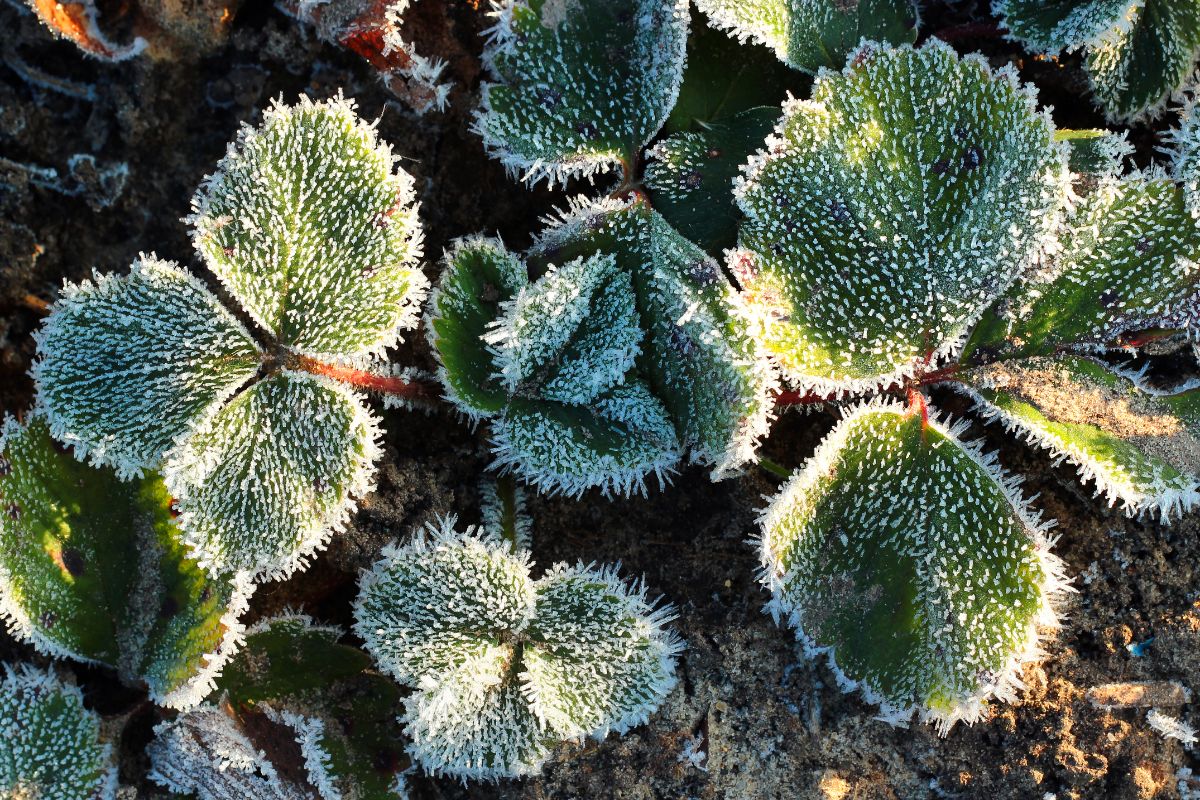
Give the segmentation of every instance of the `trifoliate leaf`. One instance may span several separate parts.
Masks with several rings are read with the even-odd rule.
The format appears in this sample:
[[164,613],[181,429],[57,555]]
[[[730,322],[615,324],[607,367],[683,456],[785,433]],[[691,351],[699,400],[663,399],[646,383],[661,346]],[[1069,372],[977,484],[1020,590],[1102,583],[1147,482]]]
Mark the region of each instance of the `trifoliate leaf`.
[[1031,51],[1041,53],[1055,53],[1087,46],[1099,46],[1117,30],[1130,24],[1145,3],[1145,0],[993,0],[993,10],[1003,21],[1011,38],[1019,41]]
[[693,13],[687,48],[687,60],[677,100],[663,129],[668,134],[702,131],[708,126],[753,109],[767,106],[778,108],[790,91],[798,96],[807,94],[812,81],[782,64],[768,48],[751,43],[740,43],[706,24],[702,17]]
[[666,406],[682,444],[691,450],[693,460],[713,465],[713,475],[718,479],[753,458],[758,441],[766,432],[773,407],[774,374],[766,366],[737,307],[735,293],[716,262],[682,236],[644,202],[607,202],[581,205],[542,235],[530,256],[536,263],[605,251],[616,256],[618,265],[632,276],[642,326],[647,332],[639,367],[653,393]]
[[497,83],[484,84],[482,106],[475,123],[486,147],[512,172],[529,181],[564,182],[570,176],[588,176],[621,163],[627,172],[640,150],[659,131],[675,102],[684,65],[688,23],[687,0],[494,0],[495,23],[484,57]]
[[1135,152],[1125,134],[1097,129],[1061,129],[1056,132],[1056,140],[1069,143],[1070,147],[1069,165],[1072,172],[1082,175],[1102,176],[1119,175],[1124,172],[1124,163]]
[[1010,699],[1021,685],[1016,677],[1021,663],[1037,656],[1038,627],[1056,624],[1052,600],[1061,587],[1061,564],[1049,551],[1043,528],[992,460],[958,439],[959,426],[948,427],[916,410],[879,402],[854,409],[831,433],[803,469],[777,495],[762,515],[763,582],[773,593],[769,611],[788,620],[811,653],[826,652],[845,689],[859,686],[870,700],[881,704],[885,720],[902,723],[917,709],[945,733],[957,720],[979,720],[987,697]]
[[246,330],[199,280],[175,265],[145,255],[134,262],[128,276],[101,275],[77,285],[67,284],[40,331],[35,334],[39,355],[31,373],[37,384],[39,405],[45,410],[53,435],[96,464],[113,466],[123,478],[159,467],[163,454],[205,415],[256,374],[260,363],[260,351]]
[[1183,328],[1200,323],[1200,265],[1192,258],[1200,253],[1200,232],[1184,203],[1181,191],[1172,181],[1150,175],[1135,175],[1124,179],[1104,178],[1075,209],[1048,270],[1014,286],[1007,296],[985,315],[964,351],[964,359],[982,363],[1000,356],[1048,355],[1063,347],[1098,347],[1119,345],[1118,335],[1153,328]]
[[1125,122],[1158,115],[1171,95],[1183,86],[1194,67],[1200,46],[1200,5],[1192,0],[1146,0],[1139,10],[1134,10],[1097,44],[1088,48],[1086,66],[1096,99],[1112,121]]
[[114,800],[117,786],[117,770],[111,759],[111,746],[101,740],[99,716],[84,707],[82,694],[77,687],[63,683],[55,675],[24,665],[16,667],[4,664],[4,678],[0,683],[0,737],[5,744],[0,749],[0,796],[17,800],[24,798],[42,798],[58,800]]
[[285,576],[305,564],[335,530],[341,530],[354,507],[354,498],[362,498],[371,488],[378,448],[377,420],[363,407],[361,398],[342,384],[312,375],[284,370],[252,386],[210,417],[168,458],[164,478],[180,512],[180,525],[199,562],[212,575],[242,570],[270,578]]
[[397,343],[401,331],[414,326],[427,283],[416,264],[421,252],[421,233],[410,175],[393,167],[395,159],[388,145],[379,141],[373,128],[356,117],[353,103],[339,98],[315,104],[302,97],[298,106],[273,105],[258,128],[246,128],[193,200],[193,239],[209,266],[256,322],[290,348],[314,356],[372,356]]
[[430,299],[430,320],[427,326],[431,348],[440,362],[439,377],[449,398],[455,406],[473,419],[498,413],[503,407],[507,398],[503,387],[495,380],[492,356],[483,340],[489,326],[500,314],[500,303],[511,299],[528,281],[525,266],[517,256],[508,252],[499,241],[480,238],[458,240],[446,257],[442,276]]
[[736,242],[738,213],[732,194],[733,181],[746,159],[761,146],[779,118],[779,107],[751,109],[721,122],[711,123],[701,131],[679,134],[662,141],[649,151],[645,182],[655,209],[682,234],[711,254],[716,255]]
[[8,512],[0,520],[0,615],[8,621],[11,632],[49,655],[105,664],[118,670],[125,681],[146,683],[155,702],[179,709],[198,703],[211,690],[213,679],[241,642],[240,614],[245,611],[251,587],[243,576],[211,580],[187,554],[170,514],[170,499],[157,476],[121,483],[110,470],[88,467],[56,447],[43,418],[35,417],[24,427],[9,417],[0,431],[0,494]]
[[640,587],[623,584],[612,569],[558,565],[537,582],[530,578],[528,554],[515,551],[493,531],[483,536],[472,529],[456,533],[451,519],[416,536],[406,546],[390,548],[364,581],[355,610],[356,629],[382,670],[417,688],[406,702],[404,722],[413,742],[410,752],[427,771],[464,778],[492,779],[537,773],[556,741],[623,730],[645,721],[674,685],[674,660],[682,645],[664,626],[673,616],[668,609],[655,609]]
[[612,255],[599,255],[586,259],[578,259],[547,274],[506,303],[485,338],[493,347],[493,361],[509,394],[522,394],[539,385],[542,398],[583,406],[624,381],[639,354],[642,337],[630,276],[619,271]]
[[662,487],[681,456],[676,430],[665,406],[640,380],[619,386],[585,406],[563,404],[554,401],[514,398],[493,424],[495,466],[504,471],[513,470],[542,491],[577,496],[589,488],[599,487],[607,494],[646,493],[646,477],[655,476]]
[[1115,374],[1098,362],[1075,355],[1000,362],[962,374],[963,389],[976,400],[979,411],[1060,458],[1077,466],[1083,479],[1096,482],[1096,494],[1105,496],[1110,505],[1120,501],[1130,515],[1153,509],[1165,517],[1191,510],[1200,500],[1200,388],[1161,397],[1143,390],[1127,378]]
[[993,73],[979,57],[960,58],[947,46],[935,40],[921,49],[863,46],[842,74],[824,73],[816,80],[812,100],[786,103],[784,118],[764,152],[752,158],[736,194],[747,218],[729,262],[755,320],[756,334],[796,388],[821,392],[860,391],[890,383],[957,349],[977,318],[1051,243],[1069,194],[1068,146],[1055,142],[1052,121],[1035,110],[1032,91],[1020,86],[1010,68]]
[[709,17],[712,25],[727,30],[741,41],[751,40],[772,48],[781,60],[797,69],[812,73],[823,67],[839,69],[846,63],[847,56],[865,39],[894,44],[915,42],[919,12],[913,0],[757,0],[696,0],[697,7]]

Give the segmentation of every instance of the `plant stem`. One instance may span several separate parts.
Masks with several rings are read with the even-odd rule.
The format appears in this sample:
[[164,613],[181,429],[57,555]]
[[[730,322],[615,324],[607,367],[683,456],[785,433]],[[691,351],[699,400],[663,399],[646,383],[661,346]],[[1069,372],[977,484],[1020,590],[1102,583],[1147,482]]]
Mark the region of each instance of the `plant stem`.
[[514,554],[528,547],[529,543],[522,540],[517,522],[518,513],[515,481],[511,476],[505,475],[496,479],[495,486],[496,495],[500,504],[500,534],[504,541],[508,542]]
[[1004,30],[992,23],[973,22],[950,26],[932,33],[930,38],[938,38],[948,43],[964,40],[975,39],[992,39],[999,38]]
[[368,391],[399,396],[415,400],[434,401],[439,399],[440,393],[438,385],[431,381],[411,381],[393,376],[382,375],[366,370],[340,365],[329,364],[304,355],[296,355],[290,362],[289,366],[317,375],[321,375]]
[[764,457],[760,457],[758,461],[758,465],[767,472],[784,479],[789,479],[792,475],[792,471],[773,461]]
[[776,396],[775,402],[777,406],[814,405],[833,401],[833,396],[820,395],[812,393],[802,393],[792,390],[785,390],[779,392]]
[[50,309],[50,304],[41,298],[31,293],[26,293],[21,300],[22,304],[34,311],[41,314],[48,314]]

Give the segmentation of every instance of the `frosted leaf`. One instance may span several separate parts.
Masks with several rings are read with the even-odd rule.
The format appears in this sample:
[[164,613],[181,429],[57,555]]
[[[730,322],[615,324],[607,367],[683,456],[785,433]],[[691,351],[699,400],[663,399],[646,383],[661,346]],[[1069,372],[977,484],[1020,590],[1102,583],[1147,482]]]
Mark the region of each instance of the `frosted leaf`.
[[540,394],[547,399],[578,405],[587,404],[606,391],[622,383],[640,352],[642,336],[629,275],[619,271],[612,255],[599,255],[586,259],[578,259],[547,274],[530,286],[524,287],[514,299],[501,304],[501,315],[493,322],[485,340],[493,346],[493,359],[500,379],[510,394],[522,394],[530,385],[541,387]]
[[416,265],[421,253],[421,234],[411,176],[393,168],[395,159],[388,145],[378,140],[374,128],[358,119],[352,102],[339,98],[316,104],[303,97],[297,106],[272,105],[258,128],[245,127],[213,175],[209,177],[193,199],[193,241],[211,269],[256,322],[291,349],[315,356],[349,356],[377,354],[398,342],[400,331],[414,326],[427,283]]
[[525,266],[517,256],[508,252],[500,241],[481,238],[457,240],[446,257],[442,276],[430,299],[430,317],[427,327],[431,348],[440,362],[439,377],[451,402],[460,410],[474,419],[500,412],[506,401],[506,394],[495,378],[492,357],[483,340],[489,326],[500,314],[500,302],[511,299],[528,281]]
[[378,423],[351,389],[324,378],[285,370],[250,387],[222,409],[211,415],[167,460],[164,477],[180,513],[179,523],[200,564],[212,575],[243,571],[271,578],[285,576],[301,566],[345,524],[358,499],[370,490],[378,454]]
[[483,529],[494,532],[499,539],[508,543],[514,551],[528,551],[531,547],[532,523],[526,511],[526,500],[524,491],[509,478],[488,479],[481,482],[480,493],[480,510]]
[[77,285],[67,284],[35,338],[39,354],[31,373],[37,385],[39,405],[44,409],[55,437],[74,447],[78,456],[98,464],[114,466],[122,477],[131,477],[159,466],[166,450],[188,434],[197,421],[255,375],[260,363],[260,351],[245,329],[198,279],[174,264],[145,255],[134,262],[128,276],[101,275]]
[[595,486],[607,494],[646,493],[646,479],[653,474],[661,487],[681,455],[674,426],[662,402],[642,382],[629,382],[598,398],[587,407],[514,398],[501,416],[492,421],[496,466],[502,471],[513,470],[539,489],[550,494],[561,493],[576,496]]
[[976,400],[978,411],[1076,467],[1084,480],[1095,481],[1095,490],[1112,504],[1120,501],[1130,515],[1153,509],[1165,517],[1187,511],[1200,502],[1200,388],[1165,396],[1152,394],[1093,360],[1076,356],[1060,356],[1001,362],[964,373],[962,389]]
[[1067,142],[1071,147],[1069,162],[1071,171],[1081,175],[1106,176],[1118,176],[1124,173],[1125,162],[1134,152],[1133,146],[1127,141],[1127,134],[1098,129],[1061,129],[1056,132],[1056,140]]
[[759,148],[779,117],[779,107],[751,109],[721,122],[710,123],[701,131],[678,134],[660,142],[646,153],[648,160],[644,181],[655,209],[683,235],[710,253],[716,254],[735,243],[738,214],[732,195],[733,181],[746,159]]
[[265,753],[256,747],[228,712],[212,705],[207,705],[155,726],[155,739],[145,748],[151,764],[148,778],[172,792],[195,796],[200,800],[334,800],[321,797],[309,783],[281,777]]
[[1052,601],[1062,587],[1062,564],[1049,551],[1043,525],[1030,513],[1012,481],[1001,473],[994,460],[956,438],[961,426],[947,426],[917,410],[876,402],[850,411],[806,464],[771,502],[762,515],[762,580],[774,596],[768,608],[776,618],[786,618],[810,653],[826,653],[844,688],[860,687],[868,699],[881,705],[883,719],[901,724],[916,710],[946,733],[957,720],[979,720],[989,696],[1011,701],[1019,687],[1020,664],[1037,657],[1038,628],[1057,624]]
[[99,13],[95,0],[24,0],[26,5],[35,12],[42,23],[58,37],[73,42],[82,52],[103,62],[121,62],[141,53],[148,47],[145,39],[137,37],[127,45],[112,42],[104,33],[98,21]]
[[847,56],[865,39],[901,44],[915,41],[919,14],[914,0],[763,0],[696,0],[696,6],[710,18],[710,24],[727,30],[743,42],[749,40],[763,44],[773,49],[780,59],[794,68],[813,73],[822,67],[839,69],[845,64]]
[[993,12],[1003,20],[1011,38],[1020,42],[1031,51],[1051,54],[1088,46],[1099,46],[1117,30],[1130,25],[1145,4],[1145,0],[993,0]]
[[128,682],[146,682],[153,700],[176,709],[196,704],[210,691],[215,676],[241,642],[240,617],[252,589],[242,575],[213,581],[186,553],[170,512],[170,499],[157,476],[121,483],[111,471],[81,464],[56,446],[43,419],[35,416],[26,426],[6,418],[0,431],[0,495],[8,511],[0,520],[0,612],[14,636],[30,642],[44,654],[110,665]]
[[1189,747],[1196,745],[1198,741],[1195,728],[1177,718],[1168,715],[1152,708],[1147,714],[1147,723],[1165,739],[1174,739]]
[[620,268],[632,276],[638,311],[647,334],[640,366],[653,393],[665,405],[682,444],[690,449],[692,460],[713,465],[713,478],[721,478],[753,458],[759,440],[765,435],[773,407],[774,376],[750,336],[735,293],[716,262],[682,236],[644,202],[607,202],[580,206],[542,234],[530,256],[537,262],[601,252],[612,252]]
[[1020,86],[1010,68],[993,73],[979,57],[960,58],[947,46],[935,40],[921,49],[863,46],[843,73],[823,73],[815,83],[811,100],[786,103],[784,119],[762,153],[751,158],[736,193],[747,219],[740,230],[740,251],[730,254],[730,267],[741,283],[757,334],[786,376],[798,388],[823,393],[869,390],[912,374],[916,367],[955,352],[981,313],[1052,244],[1069,191],[1068,146],[1055,141],[1050,117],[1036,110],[1032,90]]
[[1172,175],[1182,188],[1184,204],[1193,218],[1200,219],[1200,115],[1196,112],[1195,97],[1189,97],[1181,110],[1179,126],[1165,133],[1164,138],[1170,143],[1170,150]]
[[530,181],[564,182],[570,176],[589,176],[621,162],[627,167],[662,126],[676,100],[684,64],[688,25],[687,0],[492,0],[496,21],[483,57],[497,83],[486,83],[475,125],[487,148],[512,172]]
[[538,773],[556,741],[590,735],[602,738],[611,730],[622,732],[645,721],[674,685],[674,660],[682,645],[664,626],[672,617],[670,609],[654,609],[639,586],[624,585],[610,568],[555,566],[537,583],[530,578],[528,554],[516,552],[494,532],[455,532],[452,518],[420,535],[403,547],[392,547],[364,580],[355,612],[356,629],[382,670],[417,688],[406,702],[404,722],[413,742],[409,752],[428,771],[462,778],[493,779]]
[[15,666],[4,664],[4,677],[0,684],[0,739],[5,743],[0,749],[0,794],[7,798],[43,798],[57,800],[114,800],[117,786],[117,771],[111,756],[111,746],[101,740],[100,717],[84,707],[82,693],[76,686],[63,683],[54,674],[26,665]]
[[1200,265],[1190,257],[1200,252],[1200,233],[1184,203],[1180,189],[1171,180],[1151,175],[1134,175],[1124,179],[1103,178],[1076,207],[1061,238],[1061,249],[1045,270],[1014,286],[1007,297],[984,317],[964,351],[964,360],[983,362],[993,358],[1052,353],[1066,346],[1096,348],[1123,344],[1118,336],[1150,328],[1183,328],[1200,323]]

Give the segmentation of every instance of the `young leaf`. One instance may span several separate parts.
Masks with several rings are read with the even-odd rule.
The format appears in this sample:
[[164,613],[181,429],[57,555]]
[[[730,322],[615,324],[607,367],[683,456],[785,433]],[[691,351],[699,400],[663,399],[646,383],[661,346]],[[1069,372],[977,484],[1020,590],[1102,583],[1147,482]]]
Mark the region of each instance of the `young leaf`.
[[727,30],[743,42],[749,40],[763,44],[773,49],[781,60],[799,70],[815,74],[821,67],[839,69],[845,65],[847,57],[863,39],[895,44],[914,43],[919,15],[914,0],[781,0],[696,0],[697,7],[709,17],[712,25]]
[[1123,173],[1126,160],[1134,153],[1134,147],[1128,142],[1126,134],[1097,129],[1061,129],[1056,132],[1056,140],[1068,142],[1070,146],[1069,166],[1072,172],[1081,175],[1102,176],[1117,176]]
[[992,460],[958,439],[959,426],[947,427],[918,409],[876,402],[850,411],[762,515],[762,580],[774,596],[768,608],[777,619],[785,616],[811,653],[826,653],[844,688],[860,687],[868,700],[881,704],[884,719],[901,724],[917,710],[945,734],[957,720],[979,720],[989,696],[1010,699],[1021,685],[1017,676],[1021,663],[1037,656],[1038,628],[1057,624],[1052,601],[1062,586],[1062,565],[1049,551],[1044,529]]
[[647,152],[648,162],[644,179],[655,209],[682,234],[711,254],[716,255],[736,242],[738,213],[732,197],[733,180],[740,172],[740,167],[753,152],[760,147],[780,116],[778,107],[750,109],[722,122],[711,123],[700,131],[676,135],[662,141]]
[[114,800],[117,786],[117,771],[111,757],[111,746],[101,740],[99,716],[84,707],[81,691],[75,686],[63,683],[53,674],[25,665],[15,666],[4,664],[4,677],[0,684],[0,736],[5,744],[0,749],[0,795],[17,800],[24,798],[53,798],[57,800]]
[[488,149],[512,172],[533,183],[544,178],[551,184],[576,176],[588,176],[620,163],[627,172],[641,149],[661,128],[676,100],[684,64],[688,22],[687,0],[494,0],[495,24],[484,57],[497,82],[486,84],[475,126]]
[[342,384],[312,375],[285,370],[252,386],[210,417],[169,457],[164,476],[168,489],[175,498],[185,539],[204,568],[214,576],[242,570],[271,578],[285,576],[304,565],[335,530],[342,530],[358,499],[370,491],[378,452],[378,430],[376,418],[364,408],[361,398]]
[[247,331],[197,278],[175,265],[146,255],[134,262],[128,276],[98,275],[77,285],[68,284],[35,338],[39,354],[31,373],[37,385],[39,406],[44,410],[54,436],[72,446],[80,458],[89,457],[94,464],[113,466],[124,479],[158,467],[166,450],[188,434],[198,421],[257,373],[262,355]]
[[0,433],[0,493],[8,511],[0,520],[0,611],[12,633],[49,655],[105,664],[117,669],[125,681],[146,683],[155,702],[178,709],[198,703],[211,689],[214,677],[241,643],[240,617],[252,588],[243,576],[211,580],[186,553],[170,513],[170,499],[157,476],[121,483],[111,471],[83,465],[57,447],[43,418],[35,417],[23,426],[7,418]]
[[427,283],[416,265],[421,253],[421,234],[411,176],[393,168],[395,159],[389,146],[379,141],[373,127],[360,121],[351,102],[339,98],[315,104],[303,96],[297,106],[272,105],[258,128],[245,127],[213,176],[209,177],[193,199],[193,241],[208,265],[256,322],[293,350],[317,357],[378,355],[398,342],[400,331],[414,326]]
[[743,287],[759,338],[796,388],[825,394],[884,386],[956,350],[979,316],[1051,244],[1069,194],[1068,146],[1055,141],[1050,117],[1035,110],[1032,90],[1021,87],[1009,68],[994,73],[977,57],[961,58],[936,39],[921,49],[863,46],[843,73],[823,73],[815,83],[812,100],[788,102],[782,122],[762,153],[751,158],[736,194],[747,219],[740,232],[740,251],[730,254],[730,265]]
[[1104,177],[1078,205],[1068,221],[1060,249],[1047,270],[1015,285],[1007,296],[984,317],[964,351],[963,360],[981,363],[998,357],[1048,355],[1064,347],[1092,349],[1124,344],[1117,336],[1152,328],[1183,328],[1200,323],[1200,266],[1192,258],[1200,253],[1200,231],[1185,205],[1182,191],[1170,180],[1152,175],[1135,175],[1122,179]]
[[1158,397],[1093,360],[1073,355],[996,363],[964,373],[962,389],[975,399],[981,413],[1078,467],[1082,479],[1095,481],[1097,494],[1105,496],[1111,505],[1119,500],[1130,515],[1154,509],[1165,518],[1192,509],[1200,500],[1200,389]]
[[389,548],[374,569],[364,577],[355,611],[356,629],[382,670],[418,688],[406,701],[404,722],[413,742],[409,752],[429,772],[467,778],[493,779],[537,773],[556,740],[605,735],[643,723],[674,685],[674,660],[683,645],[665,626],[673,616],[668,608],[655,609],[640,586],[623,584],[611,568],[557,566],[538,582],[530,579],[528,553],[515,552],[494,533],[456,532],[451,519],[416,536],[406,546]]
[[495,379],[491,353],[482,340],[490,325],[500,315],[500,304],[513,298],[528,282],[525,266],[517,256],[508,252],[500,241],[480,238],[457,240],[445,258],[445,266],[438,285],[430,296],[430,318],[427,327],[430,346],[440,361],[439,377],[448,397],[457,408],[474,420],[495,414],[502,410],[506,401],[505,390]]
[[535,263],[596,253],[613,253],[621,269],[632,276],[638,311],[647,334],[639,366],[651,390],[667,408],[682,444],[690,449],[692,460],[712,465],[714,478],[724,477],[754,457],[758,442],[766,433],[773,407],[775,379],[750,335],[733,290],[717,263],[677,232],[645,202],[634,201],[581,204],[542,234],[530,255]]

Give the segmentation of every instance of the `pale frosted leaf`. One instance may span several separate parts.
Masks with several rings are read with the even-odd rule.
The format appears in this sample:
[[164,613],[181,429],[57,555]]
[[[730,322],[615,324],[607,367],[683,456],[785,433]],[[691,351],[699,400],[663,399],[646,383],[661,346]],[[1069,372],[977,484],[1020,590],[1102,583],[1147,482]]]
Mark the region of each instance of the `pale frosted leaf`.
[[1144,4],[1146,0],[993,0],[993,10],[1001,19],[1011,38],[1020,42],[1028,49],[1034,52],[1053,54],[1092,45],[1098,45],[1118,31],[1129,26]]

